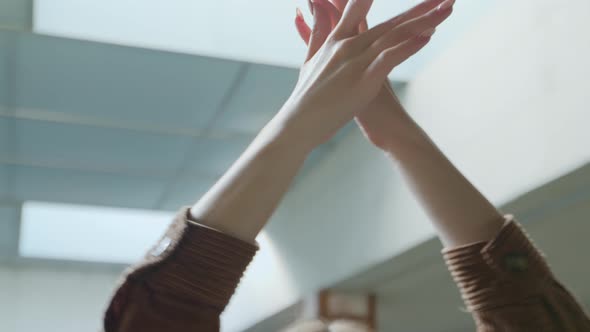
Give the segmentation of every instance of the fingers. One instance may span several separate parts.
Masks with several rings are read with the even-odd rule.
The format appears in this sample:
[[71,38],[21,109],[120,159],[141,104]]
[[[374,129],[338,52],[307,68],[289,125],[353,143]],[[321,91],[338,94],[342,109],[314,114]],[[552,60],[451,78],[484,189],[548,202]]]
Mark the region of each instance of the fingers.
[[435,9],[423,15],[405,22],[397,26],[377,39],[371,46],[371,48],[375,56],[384,50],[390,48],[418,35],[425,34],[432,35],[436,27],[448,18],[451,14],[453,10],[452,6],[447,8]]
[[310,28],[305,21],[302,14],[301,10],[298,7],[296,10],[296,15],[295,22],[296,28],[300,36],[306,44],[308,44],[310,39],[311,34],[311,30]]
[[373,0],[349,0],[345,8],[340,21],[336,28],[334,34],[337,39],[343,39],[348,38],[354,36],[358,33],[358,27],[363,21],[366,17],[371,7]]
[[331,0],[331,1],[338,10],[338,11],[342,12],[345,9],[348,2],[348,0]]
[[[314,12],[314,29],[312,30],[306,23],[300,10],[298,8],[295,23],[298,32],[303,41],[309,46],[306,61],[315,55],[324,42],[331,31],[340,19],[340,14],[334,5],[327,0],[314,0],[313,3],[309,0],[311,12]],[[315,14],[315,7],[320,7],[319,14]],[[326,11],[330,19],[326,22]],[[326,24],[330,24],[329,28],[326,28]],[[311,45],[309,43],[313,41]]]
[[363,24],[361,24],[361,38],[366,47],[367,47],[388,32],[398,26],[410,20],[423,16],[436,8],[439,8],[444,3],[451,6],[445,8],[453,7],[452,6],[455,0],[426,0],[420,4],[401,14],[377,25],[370,29],[363,32]]
[[[341,12],[345,9],[346,5],[348,2],[348,0],[331,0],[331,1],[336,9],[340,12]],[[361,23],[358,29],[360,33],[364,32],[368,30],[368,24],[366,19],[364,19]]]
[[[429,1],[410,10],[411,14],[404,14],[406,19],[401,25],[399,19],[391,20],[370,30],[363,35],[375,36],[393,25],[393,28],[388,31],[375,40],[366,53],[368,66],[367,75],[371,76],[376,79],[385,79],[394,67],[400,64],[425,46],[429,41],[437,26],[449,17],[452,13],[455,0],[429,0]],[[428,11],[425,10],[428,8],[433,8]],[[423,13],[415,17],[418,13]]]
[[312,58],[325,42],[332,30],[332,25],[330,17],[329,10],[325,5],[320,2],[314,1],[313,5],[314,11],[314,25],[311,33],[306,61]]
[[359,27],[359,32],[361,33],[365,32],[369,29],[368,27],[368,23],[366,19],[361,22],[361,23]]
[[423,48],[430,40],[430,36],[417,36],[400,44],[385,50],[379,54],[375,60],[371,63],[367,69],[366,74],[370,82],[377,82],[380,84],[385,80],[391,71],[396,67]]
[[318,4],[318,5],[322,6],[327,10],[331,20],[332,25],[331,26],[332,29],[337,25],[341,18],[341,11],[331,2],[327,0],[313,0],[313,2]]
[[[410,20],[421,16],[427,13],[441,5],[446,0],[426,0],[417,5],[394,18],[395,23],[400,24]],[[454,4],[454,0],[450,0],[453,2]]]

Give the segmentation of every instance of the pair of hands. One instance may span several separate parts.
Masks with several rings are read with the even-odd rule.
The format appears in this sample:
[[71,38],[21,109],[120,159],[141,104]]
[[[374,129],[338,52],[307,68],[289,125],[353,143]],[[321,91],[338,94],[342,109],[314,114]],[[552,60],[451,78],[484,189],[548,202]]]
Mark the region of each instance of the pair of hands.
[[310,0],[310,7],[314,16],[314,23],[312,29],[306,24],[299,9],[295,22],[299,34],[308,45],[308,53],[297,84],[291,96],[278,115],[288,127],[306,135],[304,140],[312,148],[326,141],[354,117],[369,140],[378,147],[385,150],[389,149],[395,126],[401,115],[405,114],[387,80],[388,74],[397,66],[424,47],[429,41],[437,26],[452,14],[454,0],[428,0],[399,15],[368,30],[366,19],[373,0]]

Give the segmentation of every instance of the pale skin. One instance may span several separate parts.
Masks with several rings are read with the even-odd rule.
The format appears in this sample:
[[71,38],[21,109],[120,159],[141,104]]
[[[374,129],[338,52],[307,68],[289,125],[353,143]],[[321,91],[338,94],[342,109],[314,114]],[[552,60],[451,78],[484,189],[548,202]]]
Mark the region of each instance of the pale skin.
[[[303,39],[309,46],[298,84],[289,100],[224,176],[191,210],[192,218],[244,241],[252,242],[271,216],[294,177],[311,151],[329,138],[346,123],[355,119],[369,141],[389,155],[429,214],[445,246],[452,247],[474,242],[488,240],[495,236],[502,225],[500,214],[455,168],[404,110],[387,81],[387,75],[398,65],[427,44],[436,27],[452,14],[452,2],[441,0],[427,1],[386,23],[368,31],[365,18],[372,2],[368,0],[360,0],[349,3],[345,0],[319,0],[313,2],[314,28],[308,27],[299,13],[294,21]],[[364,328],[347,322],[335,322],[330,325],[319,322],[309,322],[289,330],[307,332],[338,331],[368,331]]]
[[[439,237],[446,247],[453,247],[476,242],[490,240],[498,233],[503,224],[503,217],[498,211],[452,164],[418,125],[412,120],[395,95],[387,81],[380,92],[367,108],[359,113],[356,118],[357,123],[369,141],[385,152],[396,165],[406,181],[429,215],[438,232]],[[348,0],[316,0],[312,2],[317,10],[326,12],[333,18],[326,20],[325,15],[314,15],[315,25],[313,30],[309,28],[301,18],[295,20],[296,26],[303,40],[308,44],[307,31],[312,31],[332,20],[337,19]],[[402,15],[401,20],[408,19],[416,15],[422,15],[441,5],[444,1],[428,0]],[[362,32],[367,26],[363,24],[358,28]],[[324,19],[324,23],[317,22]]]
[[[341,18],[328,38],[316,41],[321,45],[313,55],[308,57],[302,67],[299,81],[290,97],[278,113],[265,127],[250,146],[228,171],[190,211],[193,218],[207,225],[246,241],[252,242],[270,217],[305,159],[313,149],[330,138],[343,126],[349,122],[375,98],[390,71],[425,46],[430,39],[430,35],[421,35],[450,15],[451,10],[442,11],[432,16],[423,16],[401,29],[396,22],[388,21],[358,35],[357,28],[367,15],[371,5],[371,0],[361,0],[348,3]],[[317,43],[312,37],[310,44]]]
[[502,216],[455,168],[404,110],[387,82],[387,76],[393,69],[425,46],[430,40],[435,28],[452,14],[453,0],[429,0],[393,19],[366,30],[365,18],[372,4],[371,0],[339,1],[318,0],[313,2],[315,25],[310,29],[299,15],[295,22],[303,38],[309,45],[309,50],[297,84],[291,96],[276,115],[264,128],[250,146],[217,183],[189,211],[195,220],[247,242],[253,242],[272,214],[308,155],[313,149],[327,140],[354,118],[370,141],[390,156],[430,216],[445,246],[451,247],[493,238],[502,226]]

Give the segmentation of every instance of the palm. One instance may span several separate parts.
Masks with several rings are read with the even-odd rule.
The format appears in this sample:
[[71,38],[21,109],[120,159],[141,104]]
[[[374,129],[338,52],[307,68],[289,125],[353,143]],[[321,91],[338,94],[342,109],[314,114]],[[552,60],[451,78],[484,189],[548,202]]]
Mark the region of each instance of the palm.
[[[388,81],[385,81],[382,88],[373,101],[368,104],[366,108],[358,114],[355,120],[367,138],[377,147],[384,148],[387,137],[400,114],[404,112],[400,103]],[[315,0],[323,3],[326,7],[332,9],[330,12],[333,24],[339,20],[339,15],[345,7],[348,0]],[[309,43],[310,36],[312,32],[305,22],[299,10],[296,22],[296,26],[300,35],[305,42]],[[366,20],[359,26],[359,33],[365,32],[368,28]],[[316,17],[316,19],[322,19],[322,17]]]

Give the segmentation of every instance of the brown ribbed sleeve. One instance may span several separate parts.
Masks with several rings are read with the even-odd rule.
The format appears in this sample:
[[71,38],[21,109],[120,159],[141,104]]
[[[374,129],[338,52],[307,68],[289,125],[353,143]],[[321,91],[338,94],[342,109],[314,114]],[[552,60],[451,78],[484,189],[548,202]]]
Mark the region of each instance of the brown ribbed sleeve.
[[555,279],[542,254],[534,245],[524,230],[511,216],[507,216],[504,226],[498,235],[489,242],[476,243],[456,248],[443,250],[443,254],[452,275],[460,290],[465,303],[475,319],[478,332],[521,331],[590,331],[590,320],[572,295]]
[[229,301],[237,286],[244,271],[258,249],[256,245],[246,243],[225,234],[187,219],[188,209],[183,209],[175,219],[166,233],[147,255],[141,263],[129,269],[124,275],[115,293],[105,314],[104,327],[106,332],[195,331],[211,332],[219,330],[219,316]]

